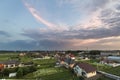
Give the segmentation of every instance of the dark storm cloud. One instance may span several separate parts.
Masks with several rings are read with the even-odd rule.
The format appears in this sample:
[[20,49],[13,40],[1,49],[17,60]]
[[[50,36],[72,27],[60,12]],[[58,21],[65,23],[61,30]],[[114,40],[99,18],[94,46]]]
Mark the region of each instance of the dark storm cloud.
[[50,32],[46,33],[42,33],[37,31],[30,32],[32,31],[28,32],[24,32],[22,35],[29,37],[36,40],[47,39],[48,39],[48,40],[52,38],[53,39],[98,39],[108,37],[115,36],[113,37],[118,36],[120,36],[120,26],[115,26],[111,28],[101,28],[89,30],[78,30],[66,31],[59,33]]
[[108,37],[115,36],[120,36],[120,32],[118,31],[120,31],[120,27],[118,25],[117,27],[109,28],[111,29],[107,28],[109,29],[105,28],[102,28],[90,30],[80,30],[78,36],[77,34],[76,38],[85,39],[96,39]]
[[10,37],[9,33],[8,33],[4,31],[0,31],[0,35],[7,37]]
[[5,49],[14,50],[18,50],[31,49],[35,47],[35,45],[34,47],[35,42],[28,43],[27,41],[21,40],[15,40],[17,41],[7,42],[1,43],[0,48],[0,49],[4,49],[7,50]]
[[54,50],[57,49],[55,50],[60,49],[65,49],[65,47],[66,47],[70,44],[67,42],[59,42],[52,40],[41,40],[37,41],[31,40],[16,40],[16,41],[1,43],[0,44],[1,44],[0,47],[1,50],[45,50],[43,49],[48,50]]

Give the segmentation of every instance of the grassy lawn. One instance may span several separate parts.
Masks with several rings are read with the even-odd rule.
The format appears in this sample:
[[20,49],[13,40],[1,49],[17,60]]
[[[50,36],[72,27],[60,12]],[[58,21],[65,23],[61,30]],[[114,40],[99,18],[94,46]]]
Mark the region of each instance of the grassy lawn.
[[109,78],[108,78],[104,76],[103,76],[98,79],[96,80],[114,80]]
[[105,72],[119,76],[120,76],[120,66],[117,66],[119,67],[109,68],[104,70]]
[[4,61],[8,60],[12,57],[15,57],[19,54],[15,53],[9,53],[11,54],[7,53],[5,54],[0,54],[0,61]]
[[21,62],[28,62],[32,61],[32,58],[27,56],[23,56],[25,57],[19,57]]
[[29,79],[33,79],[40,78],[43,80],[73,80],[73,78],[77,78],[75,79],[78,80],[77,77],[72,74],[68,69],[63,68],[59,67],[61,68],[57,68],[53,67],[55,66],[55,60],[53,59],[45,59],[43,60],[35,60],[34,62],[40,65],[38,68],[39,69],[35,72],[25,75],[23,78]]
[[53,59],[44,59],[42,60],[34,60],[33,62],[41,66],[37,67],[40,69],[50,68],[55,66],[55,60]]
[[29,75],[24,76],[24,78],[30,79],[34,79],[39,78],[43,80],[73,80],[73,78],[77,80],[79,79],[71,73],[68,69],[62,68],[47,68],[45,69],[40,69],[37,71],[33,73],[27,74]]

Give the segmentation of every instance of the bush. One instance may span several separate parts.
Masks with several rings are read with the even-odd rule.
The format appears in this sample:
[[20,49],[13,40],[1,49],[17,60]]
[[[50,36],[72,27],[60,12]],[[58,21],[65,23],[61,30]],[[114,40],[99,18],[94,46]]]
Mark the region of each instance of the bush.
[[80,76],[79,79],[80,80],[85,80],[84,77]]
[[17,72],[17,76],[16,74],[17,78],[19,78],[23,77],[23,69],[21,68],[19,68]]
[[8,76],[10,72],[9,69],[4,69],[2,73],[4,76]]
[[18,71],[19,73],[19,69],[23,70],[22,71],[22,75],[27,75],[25,74],[31,73],[37,70],[35,66],[28,66],[30,67],[25,67],[19,68]]
[[29,68],[29,72],[33,72],[37,70],[38,69],[34,66],[30,66]]

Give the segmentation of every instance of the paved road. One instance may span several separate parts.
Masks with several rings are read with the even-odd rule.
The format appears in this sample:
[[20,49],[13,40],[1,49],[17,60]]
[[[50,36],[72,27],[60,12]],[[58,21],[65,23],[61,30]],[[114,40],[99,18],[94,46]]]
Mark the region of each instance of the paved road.
[[106,76],[107,77],[112,78],[110,79],[120,80],[120,77],[115,75],[111,74],[101,71],[97,71],[97,72],[102,74]]

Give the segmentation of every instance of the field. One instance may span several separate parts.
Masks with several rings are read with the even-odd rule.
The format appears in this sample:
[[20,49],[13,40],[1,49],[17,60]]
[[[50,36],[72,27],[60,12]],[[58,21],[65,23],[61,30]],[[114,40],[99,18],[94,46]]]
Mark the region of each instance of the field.
[[44,80],[73,80],[73,78],[77,79],[77,77],[72,74],[68,69],[62,68],[57,68],[53,67],[55,66],[55,60],[53,59],[48,59],[44,60],[40,60],[34,61],[36,63],[40,65],[41,66],[39,66],[37,71],[26,75],[22,78],[24,78],[28,79],[29,77],[29,79],[33,78],[34,79],[38,78]]
[[6,53],[4,54],[0,54],[0,61],[4,61],[9,60],[13,57],[15,57],[19,54],[15,53]]
[[[35,66],[37,67],[37,71],[33,72],[34,73],[29,73],[26,75],[25,75],[22,77],[21,78],[22,80],[26,79],[24,80],[33,80],[37,79],[40,80],[38,79],[45,80],[79,80],[79,78],[75,75],[68,69],[62,68],[64,67],[59,67],[55,68],[54,65],[55,67],[55,61],[56,63],[55,59],[46,59],[34,60],[30,57],[26,56],[22,57],[19,57],[17,53],[16,55],[15,53],[13,54],[6,54],[0,55],[0,61],[4,61],[12,59],[16,59],[20,58],[18,59],[22,62],[27,62],[32,61],[39,66]],[[98,60],[94,60],[82,61],[80,59],[80,62],[86,62],[91,64],[97,68],[99,70],[101,70],[112,74],[116,74],[116,75],[120,76],[120,71],[119,73],[120,67],[113,68],[105,65],[99,64],[97,64]],[[104,77],[102,77],[97,80],[111,80],[107,78],[103,76]],[[12,80],[14,80],[13,78]]]

